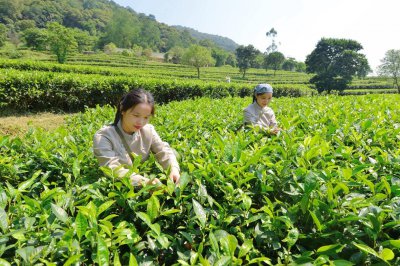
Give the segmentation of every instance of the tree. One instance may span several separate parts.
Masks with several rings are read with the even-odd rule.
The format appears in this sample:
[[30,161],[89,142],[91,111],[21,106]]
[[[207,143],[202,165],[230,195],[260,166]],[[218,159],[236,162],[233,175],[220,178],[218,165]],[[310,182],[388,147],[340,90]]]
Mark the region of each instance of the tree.
[[183,56],[185,52],[185,49],[181,47],[177,46],[174,46],[165,54],[166,58],[166,62],[171,62],[175,64],[180,64]]
[[92,51],[97,40],[98,39],[94,36],[90,35],[90,33],[86,31],[81,30],[77,28],[73,28],[72,31],[74,37],[77,43],[77,48],[79,52],[88,51]]
[[288,71],[295,71],[297,66],[297,63],[295,59],[291,57],[287,57],[289,58],[285,59],[282,65],[282,69]]
[[7,39],[7,27],[0,23],[0,47],[2,47],[5,43]]
[[20,18],[23,5],[21,0],[0,0],[0,23],[6,23],[12,21],[14,21]]
[[198,75],[198,78],[200,78],[200,67],[204,67],[214,65],[215,63],[214,59],[212,58],[211,53],[207,48],[197,45],[193,45],[188,48],[188,49],[183,56],[182,61],[184,64],[196,67]]
[[259,51],[251,45],[246,46],[240,45],[236,50],[237,64],[241,73],[243,73],[242,79],[243,78],[245,78],[245,75],[248,68],[250,68],[256,58],[257,54],[259,54]]
[[357,41],[344,39],[322,38],[317,44],[315,49],[307,57],[305,62],[307,72],[317,74],[309,81],[315,85],[319,93],[320,93],[326,90],[329,94],[333,90],[341,91],[345,90],[355,74],[360,77],[366,76],[371,70],[364,54],[358,52],[364,48]]
[[237,66],[237,62],[235,54],[231,53],[230,52],[227,58],[225,63],[227,64],[225,65],[231,65],[229,66],[235,67]]
[[46,49],[47,35],[47,31],[43,29],[34,28],[30,28],[23,31],[22,35],[25,40],[25,42],[27,46],[32,48],[32,49],[41,51]]
[[274,71],[274,75],[275,77],[276,70],[281,69],[283,63],[285,59],[284,55],[280,52],[275,51],[277,52],[272,52],[266,55],[264,59],[264,65],[266,69],[273,69]]
[[77,47],[77,44],[74,37],[72,30],[65,27],[56,22],[48,23],[48,40],[50,47],[51,51],[55,54],[59,63],[65,63],[68,53]]
[[116,10],[113,14],[111,21],[107,25],[103,36],[99,42],[99,46],[102,47],[106,44],[113,42],[117,47],[124,48],[131,48],[133,44],[139,44],[140,24],[138,18],[134,16],[126,10]]
[[296,67],[296,71],[299,72],[306,72],[306,64],[303,62],[297,62]]
[[212,49],[212,56],[215,60],[216,61],[215,66],[217,67],[222,66],[226,64],[226,61],[230,53],[220,48],[215,47],[213,48]]
[[138,37],[139,41],[140,40],[139,44],[143,47],[154,49],[157,49],[159,45],[161,40],[160,37],[160,31],[157,25],[157,22],[147,18],[148,19],[145,19],[142,26],[140,35]]
[[276,43],[275,42],[275,38],[277,35],[277,31],[273,28],[271,28],[266,34],[267,38],[271,38],[271,45],[267,47],[266,52],[267,53],[275,52],[276,51],[278,47]]
[[378,67],[378,74],[382,76],[391,76],[393,79],[394,85],[397,89],[399,94],[400,92],[400,86],[399,82],[400,72],[400,50],[396,50],[392,49],[385,53],[385,56],[381,61],[382,64]]

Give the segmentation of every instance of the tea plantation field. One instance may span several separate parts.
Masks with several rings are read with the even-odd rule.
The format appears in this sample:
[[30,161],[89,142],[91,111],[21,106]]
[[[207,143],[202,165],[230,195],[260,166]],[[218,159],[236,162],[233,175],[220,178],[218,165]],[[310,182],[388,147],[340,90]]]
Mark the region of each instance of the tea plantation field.
[[98,168],[91,149],[92,136],[101,126],[113,120],[114,110],[109,107],[88,109],[70,119],[67,125],[52,132],[34,129],[21,139],[0,135],[0,265],[400,265],[400,106],[400,95],[367,95],[363,96],[288,98],[275,99],[271,104],[284,131],[275,137],[253,129],[238,129],[242,121],[242,109],[250,103],[250,98],[227,97],[222,99],[203,98],[171,103],[157,107],[156,114],[152,121],[161,137],[179,152],[182,172],[181,183],[176,188],[152,159],[144,163],[136,161],[132,169],[150,177],[159,177],[164,185],[160,191],[150,187],[135,189],[130,186],[128,179],[116,179],[110,170]]
[[[197,79],[197,73],[195,68],[183,65],[151,61],[141,58],[101,54],[71,56],[67,64],[57,64],[49,55],[43,54],[47,57],[38,57],[14,59],[0,58],[0,112],[18,107],[20,109],[28,111],[63,111],[72,112],[81,111],[86,107],[95,107],[96,105],[115,104],[123,92],[140,87],[149,90],[155,94],[157,102],[166,103],[173,100],[192,99],[198,97],[204,97],[219,98],[227,96],[250,96],[256,83],[270,83],[274,87],[274,97],[288,96],[297,97],[318,94],[309,81],[313,74],[302,73],[287,71],[277,71],[258,69],[249,69],[244,79],[238,69],[230,66],[201,68],[201,79]],[[390,94],[397,93],[390,78],[378,77],[368,77],[363,79],[355,79],[342,94],[348,95],[377,94]],[[225,81],[228,76],[231,82]]]

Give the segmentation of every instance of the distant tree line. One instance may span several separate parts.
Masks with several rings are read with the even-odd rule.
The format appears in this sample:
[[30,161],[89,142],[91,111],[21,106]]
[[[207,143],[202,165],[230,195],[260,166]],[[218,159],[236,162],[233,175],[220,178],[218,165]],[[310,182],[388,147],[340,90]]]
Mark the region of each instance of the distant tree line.
[[243,78],[245,78],[246,72],[249,68],[263,68],[267,70],[273,70],[275,75],[276,70],[283,70],[290,71],[305,72],[306,66],[304,62],[300,62],[290,57],[286,58],[283,53],[276,51],[268,53],[268,52],[263,53],[257,49],[252,45],[245,46],[241,45],[236,50],[237,65],[243,75]]

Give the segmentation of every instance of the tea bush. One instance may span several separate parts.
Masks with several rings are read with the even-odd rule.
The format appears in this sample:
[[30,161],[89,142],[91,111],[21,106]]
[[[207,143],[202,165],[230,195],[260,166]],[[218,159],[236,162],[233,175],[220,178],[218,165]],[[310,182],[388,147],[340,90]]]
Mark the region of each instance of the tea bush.
[[69,265],[73,264],[126,265],[300,265],[399,265],[400,259],[400,123],[399,95],[368,95],[362,96],[295,98],[276,98],[271,104],[284,131],[275,137],[254,129],[241,129],[242,109],[251,102],[250,98],[197,99],[171,103],[158,107],[152,122],[163,139],[180,153],[182,174],[180,186],[175,187],[152,159],[142,164],[136,160],[131,169],[150,177],[159,177],[164,185],[160,191],[147,186],[139,190],[131,187],[128,180],[115,178],[109,169],[99,169],[91,151],[91,139],[96,130],[113,120],[114,110],[109,107],[88,109],[83,113],[70,119],[67,125],[53,132],[35,129],[22,139],[0,136],[0,172],[2,179],[0,186],[0,261],[2,265]]

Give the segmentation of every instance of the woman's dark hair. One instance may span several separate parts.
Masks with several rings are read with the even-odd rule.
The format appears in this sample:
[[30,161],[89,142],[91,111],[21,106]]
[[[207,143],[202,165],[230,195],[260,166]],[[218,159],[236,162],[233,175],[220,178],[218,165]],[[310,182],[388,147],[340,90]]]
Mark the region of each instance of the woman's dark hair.
[[154,99],[154,98],[151,93],[142,89],[134,89],[123,96],[119,102],[116,113],[114,121],[112,125],[116,126],[121,118],[122,116],[122,112],[126,111],[131,108],[136,106],[137,104],[144,103],[149,104],[151,107],[151,113],[153,116],[155,112]]

